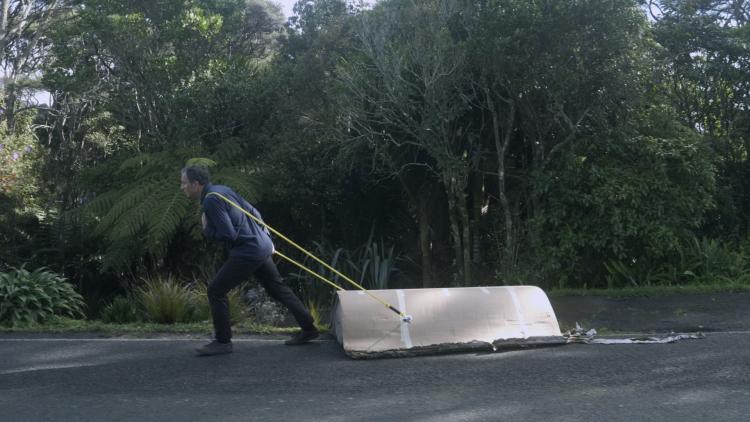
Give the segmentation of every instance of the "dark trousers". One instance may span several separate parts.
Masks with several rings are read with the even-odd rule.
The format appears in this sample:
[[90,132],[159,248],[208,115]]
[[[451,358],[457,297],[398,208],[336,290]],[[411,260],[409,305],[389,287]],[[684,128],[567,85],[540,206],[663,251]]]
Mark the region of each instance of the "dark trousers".
[[221,267],[209,284],[207,289],[215,333],[216,340],[220,342],[229,342],[232,336],[228,300],[227,295],[229,291],[248,279],[250,275],[254,275],[270,296],[284,305],[292,314],[303,330],[314,330],[313,319],[308,310],[288,286],[283,283],[277,268],[270,256],[264,260],[255,260],[239,257],[230,257]]

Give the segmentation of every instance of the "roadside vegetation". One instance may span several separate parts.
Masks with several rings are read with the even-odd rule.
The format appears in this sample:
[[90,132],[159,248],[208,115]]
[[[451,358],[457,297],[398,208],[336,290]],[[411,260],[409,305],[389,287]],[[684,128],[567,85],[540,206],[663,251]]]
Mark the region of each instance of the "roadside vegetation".
[[[370,7],[344,0],[301,0],[288,20],[273,3],[262,0],[181,0],[169,1],[62,0],[46,2],[9,1],[0,32],[0,56],[5,70],[0,105],[0,326],[15,330],[25,327],[155,330],[210,329],[205,285],[224,256],[220,246],[206,242],[200,234],[200,209],[179,191],[179,170],[188,162],[209,166],[215,183],[229,185],[258,207],[266,222],[363,286],[371,289],[533,284],[553,294],[666,294],[670,292],[744,291],[750,282],[750,8],[746,2],[725,0],[579,0],[381,0]],[[250,281],[231,298],[235,326],[257,331],[282,330],[287,317]],[[334,290],[300,269],[280,262],[284,278],[322,320],[333,303]],[[351,285],[277,238],[276,248],[346,289]]]

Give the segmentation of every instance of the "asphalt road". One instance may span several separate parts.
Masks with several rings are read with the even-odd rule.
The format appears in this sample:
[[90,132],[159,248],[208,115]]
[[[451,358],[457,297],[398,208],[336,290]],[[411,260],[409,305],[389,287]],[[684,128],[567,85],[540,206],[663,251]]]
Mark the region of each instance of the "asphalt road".
[[572,345],[501,352],[358,361],[348,359],[334,341],[324,340],[300,347],[290,347],[277,340],[249,339],[235,341],[235,354],[197,359],[191,351],[201,341],[180,339],[64,339],[21,338],[8,334],[0,335],[0,421],[389,421],[702,421],[750,421],[750,332],[710,333],[706,338],[663,345]]

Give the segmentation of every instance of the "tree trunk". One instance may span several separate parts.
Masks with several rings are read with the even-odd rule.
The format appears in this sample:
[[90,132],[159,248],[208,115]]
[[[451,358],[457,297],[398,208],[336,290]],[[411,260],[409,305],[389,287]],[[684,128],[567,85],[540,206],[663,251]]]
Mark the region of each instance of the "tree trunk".
[[455,265],[460,278],[463,278],[464,271],[463,260],[462,235],[460,225],[460,217],[457,211],[457,202],[455,192],[455,178],[446,171],[444,175],[446,194],[448,205],[448,211],[450,226],[451,237],[453,241],[454,257]]
[[460,219],[462,234],[463,274],[464,285],[468,286],[472,285],[472,270],[471,247],[471,232],[469,222],[469,216],[467,208],[467,197],[461,188],[457,192],[459,196],[458,199],[458,212]]
[[7,132],[10,136],[15,134],[15,116],[16,104],[17,98],[15,90],[15,81],[11,81],[7,86],[6,84],[4,119],[5,117],[7,128]]
[[432,287],[433,283],[432,268],[432,249],[430,231],[430,216],[429,201],[425,194],[421,193],[419,195],[418,213],[419,233],[422,271],[422,284],[423,288],[427,288]]
[[509,145],[513,130],[513,125],[515,118],[515,102],[511,99],[507,101],[509,108],[506,118],[505,127],[501,137],[500,119],[499,112],[496,107],[494,101],[487,93],[487,100],[491,112],[493,127],[493,134],[496,150],[498,166],[498,195],[504,218],[505,240],[503,252],[506,258],[510,257],[514,248],[513,239],[513,223],[510,205],[507,195],[506,182],[506,169],[505,165],[506,153]]
[[473,178],[473,183],[470,184],[472,193],[471,200],[471,207],[472,211],[470,224],[472,236],[472,264],[480,264],[482,255],[482,244],[480,236],[478,235],[479,231],[480,223],[482,216],[482,209],[484,201],[483,186],[483,180],[480,173]]
[[425,288],[433,286],[433,262],[432,258],[433,254],[431,230],[432,211],[431,204],[431,197],[433,192],[432,183],[428,180],[423,179],[418,188],[412,189],[409,180],[404,173],[399,173],[399,180],[409,200],[410,205],[415,212],[419,231],[419,248],[421,257],[422,273],[422,286]]
[[446,170],[444,177],[448,201],[450,222],[456,265],[460,276],[465,286],[469,286],[472,280],[471,267],[471,232],[469,224],[469,216],[467,206],[467,196],[465,192],[467,176]]

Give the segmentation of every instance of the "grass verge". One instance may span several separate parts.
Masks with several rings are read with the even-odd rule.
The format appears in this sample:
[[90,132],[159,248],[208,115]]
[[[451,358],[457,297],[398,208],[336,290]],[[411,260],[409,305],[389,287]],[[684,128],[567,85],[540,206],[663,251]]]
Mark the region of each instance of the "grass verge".
[[[65,318],[60,318],[55,321],[44,324],[38,324],[10,327],[0,326],[0,333],[94,333],[109,336],[143,335],[148,334],[167,334],[200,335],[213,333],[213,328],[211,322],[192,323],[158,324],[144,322],[123,324],[105,323],[100,320],[81,320]],[[253,334],[286,334],[295,332],[299,329],[295,327],[278,327],[259,324],[249,321],[243,321],[233,326],[234,335]]]

